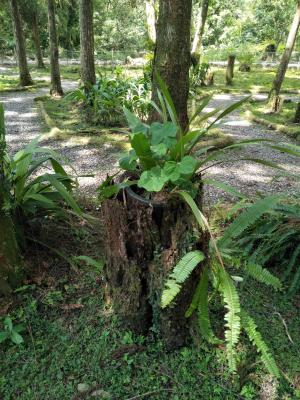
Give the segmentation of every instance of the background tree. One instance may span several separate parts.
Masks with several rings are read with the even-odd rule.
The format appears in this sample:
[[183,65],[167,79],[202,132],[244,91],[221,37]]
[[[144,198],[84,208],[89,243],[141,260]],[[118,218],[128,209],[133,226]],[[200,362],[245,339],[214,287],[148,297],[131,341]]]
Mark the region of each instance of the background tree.
[[21,86],[27,86],[33,84],[28,67],[24,35],[23,34],[22,20],[21,19],[17,0],[11,0],[10,2],[11,6],[12,18],[13,23],[16,52],[18,60],[19,69],[20,81]]
[[271,90],[269,94],[269,97],[272,103],[272,112],[278,112],[280,108],[280,102],[279,96],[281,88],[285,75],[291,56],[295,43],[300,23],[300,0],[298,0],[297,3],[296,10],[292,24],[289,33],[284,52],[279,65],[277,71],[275,78],[273,82]]
[[50,53],[50,59],[51,81],[50,94],[55,96],[59,96],[63,95],[63,90],[62,90],[60,73],[59,62],[59,55],[57,37],[55,18],[55,0],[48,0],[48,27],[49,31]]
[[94,55],[94,42],[93,19],[93,0],[80,0],[80,8],[79,12],[80,18],[80,37],[81,71],[81,79],[84,85],[87,90],[96,82],[95,70]]
[[195,32],[191,51],[193,56],[197,59],[199,60],[202,43],[202,39],[206,22],[210,0],[202,0],[202,3],[197,16]]
[[146,12],[147,30],[149,39],[152,45],[156,42],[156,11],[155,9],[156,5],[156,1],[154,0],[145,0]]
[[37,0],[20,0],[20,11],[22,16],[24,20],[27,24],[32,36],[32,39],[34,44],[35,52],[37,63],[37,68],[45,68],[41,46],[40,41],[39,25],[40,15],[40,8]]
[[157,90],[158,86],[156,73],[159,73],[169,89],[171,95],[178,115],[179,121],[183,129],[187,128],[188,122],[187,103],[189,91],[190,46],[190,30],[191,22],[192,0],[178,0],[168,1],[160,0],[157,27],[157,33],[154,62],[154,75],[152,87],[152,96],[154,101],[157,101]]

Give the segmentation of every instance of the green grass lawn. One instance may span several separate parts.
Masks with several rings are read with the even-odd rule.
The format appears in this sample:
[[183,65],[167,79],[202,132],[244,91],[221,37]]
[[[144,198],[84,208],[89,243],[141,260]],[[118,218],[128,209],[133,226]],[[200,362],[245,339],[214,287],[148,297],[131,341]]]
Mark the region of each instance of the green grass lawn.
[[251,102],[246,105],[248,106],[243,109],[247,110],[245,115],[254,120],[260,122],[274,130],[286,133],[293,137],[297,138],[300,137],[300,128],[299,124],[292,123],[294,118],[297,105],[295,102],[284,102],[282,109],[279,113],[269,113],[270,107],[267,102],[255,101],[257,102]]
[[[271,85],[276,73],[276,69],[264,69],[261,67],[252,67],[251,72],[239,72],[237,65],[235,68],[234,78],[232,86],[226,86],[225,81],[225,68],[215,67],[212,66],[212,71],[215,71],[214,86],[201,89],[202,92],[217,90],[223,92],[231,91],[239,93],[241,92],[254,93],[269,92]],[[300,91],[299,86],[300,71],[289,69],[286,74],[286,76],[282,87],[282,91]]]
[[[282,372],[282,377],[279,382],[273,381],[266,373],[249,341],[243,338],[238,348],[238,374],[232,375],[228,370],[224,346],[210,346],[193,330],[193,339],[183,348],[168,352],[154,332],[148,336],[136,336],[131,332],[120,328],[111,306],[105,302],[102,272],[81,264],[76,271],[66,263],[66,259],[75,255],[86,255],[102,261],[102,229],[99,220],[84,224],[71,218],[67,223],[50,222],[39,229],[34,230],[40,241],[50,240],[52,248],[63,253],[64,259],[35,244],[26,255],[28,273],[26,285],[20,288],[8,302],[2,302],[0,309],[0,331],[2,330],[3,314],[9,314],[15,324],[20,323],[24,325],[23,337],[24,343],[18,346],[8,341],[0,344],[0,398],[4,400],[16,399],[21,400],[43,399],[49,400],[94,399],[92,398],[123,400],[150,392],[149,398],[153,400],[208,400],[258,399],[261,391],[277,391],[278,399],[293,400],[300,398],[300,338],[299,333],[300,317],[299,308],[300,300],[299,295],[289,301],[282,292],[275,292],[248,278],[238,284],[242,304],[255,319],[265,340],[270,347]],[[211,313],[215,331],[219,337],[223,337],[223,308],[212,300]],[[87,389],[86,393],[77,393],[82,388]],[[99,397],[91,396],[97,390]],[[91,210],[91,205],[83,206]]]

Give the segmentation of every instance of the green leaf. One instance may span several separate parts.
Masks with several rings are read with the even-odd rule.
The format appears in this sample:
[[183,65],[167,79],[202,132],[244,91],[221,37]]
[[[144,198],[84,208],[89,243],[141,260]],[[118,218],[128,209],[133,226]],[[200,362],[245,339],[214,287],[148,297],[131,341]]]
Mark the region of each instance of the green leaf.
[[164,100],[166,104],[170,117],[174,125],[178,126],[179,128],[179,122],[175,106],[167,86],[163,80],[158,72],[156,71],[155,73],[158,84],[162,93],[164,97]]
[[81,256],[77,256],[73,257],[74,261],[81,261],[85,262],[85,264],[94,268],[97,272],[101,272],[103,269],[104,265],[104,261],[102,260],[96,260],[88,256],[83,255]]
[[208,267],[205,267],[202,273],[199,288],[198,316],[199,325],[200,331],[204,338],[210,343],[215,344],[219,344],[223,342],[217,338],[213,332],[209,316],[208,301]]
[[209,129],[218,121],[223,118],[227,115],[231,113],[233,111],[238,108],[247,101],[248,101],[251,96],[247,96],[247,97],[233,104],[228,107],[221,113],[220,114],[210,125],[208,129]]
[[166,144],[164,143],[159,143],[161,144],[153,145],[151,147],[151,151],[157,156],[161,158],[165,156],[168,150],[168,148]]
[[4,323],[5,329],[9,331],[10,332],[12,331],[13,327],[12,319],[11,318],[7,316],[6,318],[5,316]]
[[129,126],[133,133],[134,132],[140,132],[146,134],[148,130],[148,126],[147,125],[142,123],[138,118],[125,107],[123,107],[124,113],[127,120]]
[[168,179],[173,182],[177,182],[180,177],[180,174],[179,167],[178,163],[177,163],[173,161],[166,161],[163,168],[163,172]]
[[204,260],[205,257],[203,253],[200,251],[195,250],[185,254],[174,268],[167,281],[165,285],[166,287],[162,294],[161,305],[162,309],[163,308],[167,307],[181,290],[181,285],[187,280],[190,275],[200,262]]
[[180,174],[185,175],[192,175],[196,170],[198,166],[198,162],[194,157],[190,156],[184,156],[178,165]]
[[1,343],[7,340],[10,336],[9,332],[1,331],[0,334],[0,343]]
[[138,158],[136,153],[135,150],[131,150],[127,155],[120,159],[119,164],[121,168],[128,171],[132,171],[136,169],[137,165],[137,160]]
[[211,94],[204,98],[200,104],[197,108],[193,115],[191,116],[190,120],[190,124],[192,123],[199,114],[208,104],[211,100],[213,96],[213,94]]
[[170,121],[163,124],[156,122],[152,123],[150,127],[151,143],[153,145],[157,145],[161,143],[163,143],[168,147],[166,148],[171,148],[175,145],[177,141],[176,136],[178,128]]
[[135,133],[137,134],[132,134],[131,137],[130,142],[132,147],[135,151],[136,155],[139,157],[142,168],[147,170],[148,169],[152,168],[155,164],[155,163],[152,157],[149,140],[145,134],[141,133]]
[[11,338],[12,342],[18,345],[19,345],[24,342],[23,337],[15,331],[13,330],[11,333]]
[[282,284],[280,280],[266,269],[261,267],[260,265],[252,263],[251,264],[250,262],[245,264],[245,270],[251,277],[260,282],[267,285],[272,286],[275,290],[279,290],[282,289]]
[[138,187],[144,188],[145,189],[150,192],[157,192],[161,191],[163,187],[168,180],[168,178],[164,173],[162,169],[158,166],[156,166],[151,169],[151,170],[143,172],[138,182]]

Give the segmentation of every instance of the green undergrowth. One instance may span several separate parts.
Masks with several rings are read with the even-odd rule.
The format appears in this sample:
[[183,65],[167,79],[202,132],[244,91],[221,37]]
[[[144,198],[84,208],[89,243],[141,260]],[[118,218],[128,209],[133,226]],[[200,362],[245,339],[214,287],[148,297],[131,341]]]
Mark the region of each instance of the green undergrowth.
[[[214,86],[201,88],[200,92],[204,93],[213,91],[235,93],[267,93],[270,91],[271,85],[275,76],[276,70],[275,68],[271,69],[265,69],[256,66],[252,68],[250,72],[242,72],[238,71],[238,66],[235,67],[233,85],[228,87],[225,82],[225,68],[211,66],[211,71],[215,71]],[[282,92],[290,92],[299,93],[298,81],[299,79],[299,72],[296,70],[288,69],[282,87]]]
[[[1,301],[0,332],[3,327],[4,315],[10,315],[14,325],[21,323],[25,328],[22,334],[24,342],[18,346],[8,341],[0,344],[0,398],[4,400],[16,399],[21,400],[43,399],[48,400],[93,399],[93,398],[123,400],[137,396],[159,400],[190,400],[209,399],[213,400],[258,399],[261,393],[277,393],[277,398],[294,400],[300,397],[300,338],[298,333],[300,321],[299,296],[287,301],[281,293],[267,291],[264,286],[249,280],[239,283],[242,303],[245,308],[254,317],[265,340],[272,350],[283,375],[279,382],[272,380],[266,373],[248,340],[242,340],[238,350],[239,365],[237,375],[233,376],[229,373],[224,346],[207,345],[193,328],[193,339],[186,347],[172,351],[165,351],[163,343],[153,333],[149,336],[137,336],[120,328],[112,310],[105,300],[103,275],[101,268],[103,261],[102,232],[96,205],[92,204],[84,207],[86,212],[92,212],[96,220],[88,223],[77,222],[73,217],[61,223],[49,220],[47,224],[31,224],[30,237],[37,237],[40,242],[47,240],[52,250],[33,242],[25,257],[29,271],[25,284],[6,302]],[[212,300],[212,320],[219,338],[223,335],[222,318],[222,307]],[[94,268],[83,263],[70,266],[65,260],[84,254],[98,261],[100,268]],[[65,257],[58,256],[58,251]]]
[[5,92],[26,91],[32,91],[36,90],[38,88],[48,86],[48,83],[44,80],[34,80],[34,84],[29,86],[23,87],[19,85],[19,79],[16,77],[12,76],[0,75],[0,92],[4,93]]
[[127,138],[125,134],[121,133],[117,130],[111,130],[95,126],[89,123],[89,118],[83,118],[85,111],[82,104],[79,104],[65,98],[58,99],[47,96],[35,98],[39,106],[39,109],[44,122],[44,129],[45,137],[69,142],[72,145],[78,145],[78,146],[91,144],[97,146],[110,145],[117,151],[127,148]]
[[253,120],[258,123],[270,128],[270,129],[288,134],[290,136],[300,139],[300,128],[299,124],[293,123],[293,119],[295,115],[297,104],[293,102],[284,102],[282,110],[278,113],[269,113],[270,108],[267,102],[255,101],[257,102],[250,102],[247,107],[246,117]]

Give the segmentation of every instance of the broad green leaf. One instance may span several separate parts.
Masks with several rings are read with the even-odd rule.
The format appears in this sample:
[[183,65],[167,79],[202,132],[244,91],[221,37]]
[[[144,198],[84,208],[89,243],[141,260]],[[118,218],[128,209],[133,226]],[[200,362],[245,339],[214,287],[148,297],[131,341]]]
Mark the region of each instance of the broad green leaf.
[[167,176],[170,181],[175,182],[180,178],[180,174],[179,167],[178,163],[177,163],[173,161],[169,161],[165,163],[163,169],[163,173]]
[[161,191],[165,184],[168,180],[168,178],[164,173],[162,169],[158,166],[156,166],[151,169],[151,170],[143,172],[138,182],[138,187],[144,188],[145,189],[150,192],[157,192]]
[[159,144],[151,146],[151,151],[158,157],[163,157],[167,154],[168,148],[166,144],[164,143],[159,143]]
[[135,150],[131,150],[128,154],[120,159],[119,164],[121,168],[128,171],[132,171],[136,169],[137,165],[137,160],[138,158],[136,154]]
[[140,121],[138,118],[125,107],[123,107],[124,113],[125,115],[129,126],[133,133],[134,132],[140,132],[146,134],[148,130],[148,126]]
[[173,147],[176,143],[177,141],[176,136],[178,128],[171,121],[162,124],[158,122],[156,122],[152,123],[150,127],[151,143],[153,145],[157,145],[161,143],[163,143],[169,148]]
[[1,331],[0,334],[0,343],[1,343],[8,339],[10,335],[8,331]]
[[19,345],[24,342],[23,338],[20,334],[13,330],[11,333],[11,339],[15,344]]
[[194,157],[190,156],[184,156],[181,161],[178,163],[179,169],[180,174],[185,175],[190,175],[194,173],[198,166],[198,162]]
[[143,169],[149,169],[155,165],[155,161],[153,160],[149,141],[147,137],[142,133],[135,133],[137,134],[132,134],[130,140],[132,148],[135,150],[137,156],[139,157],[141,165]]

